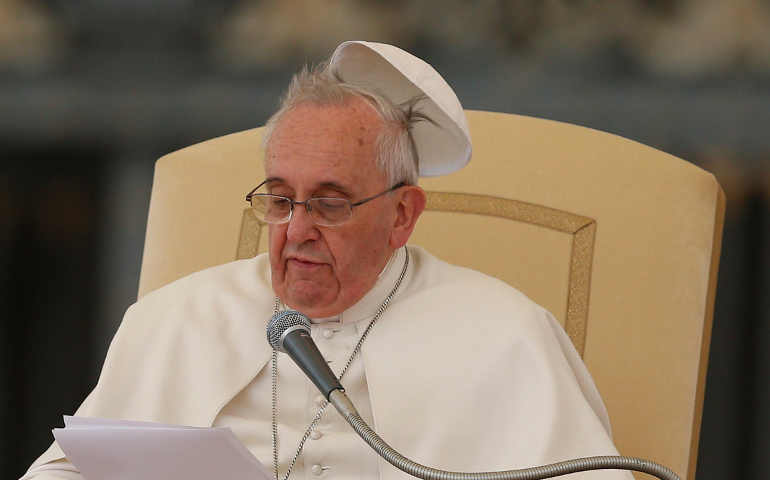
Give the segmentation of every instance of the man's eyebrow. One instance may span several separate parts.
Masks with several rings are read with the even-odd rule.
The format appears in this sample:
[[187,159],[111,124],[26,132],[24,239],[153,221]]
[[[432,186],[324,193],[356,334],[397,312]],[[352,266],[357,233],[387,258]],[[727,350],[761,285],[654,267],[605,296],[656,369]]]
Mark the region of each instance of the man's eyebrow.
[[[352,193],[349,188],[343,185],[333,181],[320,183],[316,189],[317,190],[325,189],[330,190],[334,190],[348,196],[352,196]],[[267,177],[264,182],[265,185],[270,185],[276,183],[286,183],[284,179],[280,177]]]
[[319,189],[328,189],[335,190],[348,196],[352,195],[350,189],[336,182],[323,182],[319,185]]

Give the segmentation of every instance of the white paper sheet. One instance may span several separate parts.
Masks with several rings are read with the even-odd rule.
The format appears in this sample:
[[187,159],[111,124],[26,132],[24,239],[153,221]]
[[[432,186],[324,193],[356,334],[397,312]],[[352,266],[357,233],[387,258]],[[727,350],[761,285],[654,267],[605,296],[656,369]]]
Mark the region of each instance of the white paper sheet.
[[65,428],[53,429],[54,436],[69,460],[75,465],[86,480],[183,480],[237,479],[272,480],[271,474],[237,439],[229,428],[203,428],[143,422],[64,416]]

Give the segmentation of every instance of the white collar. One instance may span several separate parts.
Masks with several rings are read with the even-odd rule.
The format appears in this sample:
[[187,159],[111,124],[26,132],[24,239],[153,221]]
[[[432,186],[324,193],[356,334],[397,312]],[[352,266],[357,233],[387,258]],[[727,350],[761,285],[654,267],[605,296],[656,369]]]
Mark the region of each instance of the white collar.
[[383,269],[380,273],[373,287],[357,302],[340,315],[340,323],[346,324],[358,322],[372,317],[393,288],[401,272],[406,254],[404,248],[400,248],[393,252],[393,253]]

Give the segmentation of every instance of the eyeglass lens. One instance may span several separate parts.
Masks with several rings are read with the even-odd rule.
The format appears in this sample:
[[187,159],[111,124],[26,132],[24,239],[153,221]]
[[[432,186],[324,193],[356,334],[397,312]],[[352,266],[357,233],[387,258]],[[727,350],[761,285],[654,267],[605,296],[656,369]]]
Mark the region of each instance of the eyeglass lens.
[[[320,197],[309,199],[297,208],[306,208],[313,219],[317,224],[327,226],[336,225],[344,222],[349,219],[352,213],[352,207],[348,200],[340,198],[324,198]],[[256,194],[251,199],[251,204],[258,218],[268,223],[283,223],[289,220],[291,213],[291,200],[285,197],[276,196],[267,194]]]

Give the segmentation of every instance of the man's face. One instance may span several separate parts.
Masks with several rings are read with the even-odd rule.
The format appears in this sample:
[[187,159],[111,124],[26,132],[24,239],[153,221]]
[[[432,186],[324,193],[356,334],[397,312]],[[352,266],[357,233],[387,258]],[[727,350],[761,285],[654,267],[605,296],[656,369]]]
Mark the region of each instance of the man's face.
[[[331,227],[316,226],[303,205],[296,206],[290,223],[269,226],[269,247],[273,290],[288,306],[314,318],[322,318],[339,314],[359,300],[373,285],[393,250],[390,244],[391,233],[397,218],[396,195],[388,194],[354,208],[352,218],[342,225]],[[383,123],[372,107],[362,100],[355,98],[340,106],[320,106],[310,103],[301,104],[285,114],[276,126],[266,151],[265,165],[269,191],[299,201],[314,197],[342,197],[354,202],[376,194],[391,187],[375,163],[375,143]]]

